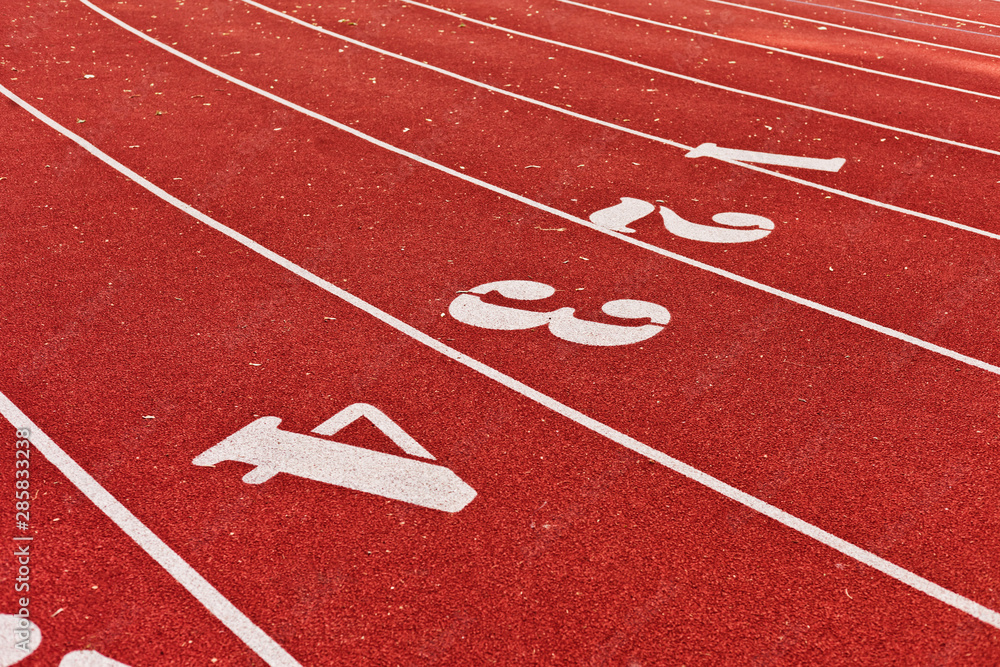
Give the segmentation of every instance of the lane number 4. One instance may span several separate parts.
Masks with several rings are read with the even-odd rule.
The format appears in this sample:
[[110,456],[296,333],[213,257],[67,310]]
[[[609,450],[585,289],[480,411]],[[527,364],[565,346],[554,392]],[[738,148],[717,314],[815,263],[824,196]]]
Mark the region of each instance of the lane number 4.
[[[224,461],[236,461],[255,466],[241,478],[247,484],[262,484],[278,474],[283,473],[451,513],[461,511],[478,493],[448,468],[431,462],[434,457],[386,415],[372,405],[357,403],[346,408],[315,428],[312,435],[296,433],[277,428],[282,420],[274,416],[261,417],[194,458],[192,462],[200,466],[213,466]],[[407,457],[379,452],[327,439],[361,417],[366,418],[395,443]]]

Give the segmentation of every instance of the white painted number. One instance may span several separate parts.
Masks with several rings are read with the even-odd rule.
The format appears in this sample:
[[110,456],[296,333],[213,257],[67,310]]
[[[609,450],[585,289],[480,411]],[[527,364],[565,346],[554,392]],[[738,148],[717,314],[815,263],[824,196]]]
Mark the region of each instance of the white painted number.
[[[279,430],[279,417],[261,417],[193,459],[195,465],[212,466],[223,461],[236,461],[253,465],[254,469],[244,475],[243,481],[250,484],[262,484],[281,472],[446,512],[459,512],[478,494],[448,468],[418,460],[378,452],[317,437]],[[330,437],[360,417],[366,417],[408,455],[433,460],[431,454],[374,406],[360,403],[350,406],[314,429],[314,433]]]
[[651,324],[639,326],[621,326],[579,319],[574,316],[575,308],[565,307],[549,312],[536,312],[490,304],[482,301],[479,296],[495,291],[506,298],[525,301],[541,300],[552,296],[556,290],[549,285],[531,281],[508,280],[489,283],[477,286],[453,300],[449,307],[449,314],[458,321],[476,327],[498,330],[513,330],[528,329],[548,325],[549,331],[558,338],[575,343],[596,346],[617,346],[641,342],[659,333],[670,320],[670,313],[665,307],[650,302],[626,299],[610,301],[602,305],[602,311],[610,316],[628,319],[650,319]]
[[767,236],[774,228],[774,223],[769,219],[762,216],[736,212],[726,212],[717,214],[712,217],[713,221],[726,227],[719,227],[693,223],[682,218],[666,207],[660,206],[660,212],[665,228],[676,236],[687,239],[713,243],[740,243],[758,240]]
[[[710,225],[695,223],[686,220],[667,207],[661,205],[659,209],[665,228],[671,233],[681,238],[711,243],[742,243],[759,240],[769,235],[775,227],[774,222],[764,216],[735,212],[725,212],[714,215],[712,219],[718,225]],[[626,197],[622,199],[620,204],[597,211],[589,216],[590,221],[603,228],[622,233],[635,233],[628,225],[656,210],[655,206],[645,201]]]
[[[712,218],[716,226],[689,222],[664,205],[659,209],[666,230],[681,238],[711,243],[744,243],[759,240],[769,235],[776,228],[772,220],[762,216],[736,212],[717,213]],[[836,172],[846,163],[844,158],[822,159],[724,148],[712,143],[704,143],[686,153],[688,158],[709,157],[727,160]],[[628,225],[652,213],[657,208],[652,204],[635,198],[623,197],[621,203],[596,211],[589,216],[590,221],[599,227],[620,233],[635,233]]]
[[655,211],[654,205],[642,200],[626,197],[621,199],[621,203],[617,205],[600,210],[590,215],[589,220],[600,227],[623,233],[635,233],[628,225]]

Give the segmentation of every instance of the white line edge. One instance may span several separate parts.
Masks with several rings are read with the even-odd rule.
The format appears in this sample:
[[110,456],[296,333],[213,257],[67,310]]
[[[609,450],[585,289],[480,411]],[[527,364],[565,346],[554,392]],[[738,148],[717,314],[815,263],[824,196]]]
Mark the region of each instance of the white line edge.
[[1000,100],[1000,96],[947,85],[940,83],[873,69],[798,52],[792,50],[701,31],[634,15],[627,14],[571,0],[556,0],[561,3],[643,23],[700,36],[710,39],[714,39],[793,56],[830,65],[913,83],[989,99]]
[[851,26],[821,21],[791,14],[787,14],[775,11],[723,0],[704,0],[711,3],[735,7],[781,17],[825,26],[853,32],[882,37],[886,39],[912,43],[920,45],[971,54],[991,58],[1000,58],[1000,55],[977,51],[939,43],[925,41],[869,30],[858,28]]
[[[210,73],[280,104],[391,152],[495,193],[576,224],[682,263],[849,322],[994,374],[1000,375],[1000,367],[850,314],[699,261],[684,256],[611,230],[597,226],[591,222],[473,177],[392,145],[250,84],[201,62],[190,56],[159,42],[91,4],[88,0],[79,0],[116,24],[146,41]],[[0,86],[12,100],[16,99],[21,106],[60,131],[66,130]],[[96,147],[88,143],[89,148],[102,154]],[[179,206],[191,207],[177,200]],[[130,171],[137,179],[142,177]]]
[[[683,476],[780,523],[927,595],[963,612],[992,627],[1000,629],[1000,614],[817,527],[614,429],[499,371],[450,347],[311,272],[208,216],[170,194],[107,155],[81,137],[55,122],[1,85],[0,90],[6,97],[38,119],[103,162],[162,200],[249,249],[422,344],[580,425],[664,466]],[[50,440],[44,444],[60,461],[74,473],[74,480],[91,486],[103,502],[109,502],[127,519],[134,520],[146,539],[151,538],[176,559],[170,565],[190,575],[218,596],[215,602],[245,618],[239,611],[164,544]],[[8,419],[17,427],[17,420],[30,421],[1,393],[0,408],[9,411],[14,420]],[[277,660],[288,655],[265,634],[249,636],[254,642],[265,641],[277,651],[271,659]],[[288,662],[273,662],[274,665],[297,665],[289,655]],[[241,633],[248,628],[237,626]]]
[[17,429],[31,428],[30,442],[91,501],[131,539],[257,655],[272,667],[302,667],[297,661],[235,606],[77,463],[16,406],[6,395],[0,392],[0,414]]
[[[686,151],[694,150],[691,146],[562,108],[552,104],[493,86],[435,66],[351,38],[307,22],[274,9],[253,0],[239,0],[247,4],[312,30],[338,39],[342,41],[446,76],[497,94],[503,95],[587,122]],[[714,157],[709,158],[731,165],[743,168],[876,207],[933,222],[995,240],[1000,240],[1000,233],[995,233],[929,214],[872,199],[762,167],[738,161]]]
[[[508,28],[412,0],[397,0],[401,3],[416,6],[506,33],[595,56],[700,85],[815,113],[895,132],[986,154],[1000,156],[1000,151],[962,142],[951,140],[866,119],[728,86],[681,74],[592,49],[550,39]],[[714,2],[719,0],[708,0]]]
[[[985,27],[1000,28],[1000,25],[985,22],[938,14],[921,10],[868,0],[848,0],[850,1],[887,8],[899,11],[903,11],[936,17],[970,25],[975,25],[981,27]],[[995,36],[984,32],[982,36]],[[941,27],[931,24],[926,24],[930,27]],[[885,17],[889,19],[894,17]]]

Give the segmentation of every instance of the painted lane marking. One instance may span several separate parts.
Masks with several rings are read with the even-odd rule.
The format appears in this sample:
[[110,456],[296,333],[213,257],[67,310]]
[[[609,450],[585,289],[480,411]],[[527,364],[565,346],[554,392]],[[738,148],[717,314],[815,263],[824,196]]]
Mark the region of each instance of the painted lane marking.
[[[993,24],[970,19],[964,19],[930,12],[923,10],[915,9],[868,0],[852,0],[855,2],[894,9],[894,10],[911,12],[955,21],[980,27],[990,27],[1000,29],[1000,25]],[[937,28],[943,26],[933,26]],[[977,35],[983,33],[973,33]]]
[[322,435],[331,437],[347,426],[362,418],[366,419],[370,422],[406,453],[412,456],[431,460],[435,460],[434,456],[429,452],[385,414],[374,406],[364,403],[355,403],[345,408],[315,428],[312,432]]
[[[687,221],[665,206],[659,208],[665,228],[671,233],[681,238],[712,243],[744,243],[759,240],[769,235],[775,228],[774,222],[763,216],[738,212],[724,212],[716,214],[712,217],[713,221],[725,227],[705,225]],[[589,216],[590,221],[599,227],[620,233],[635,233],[629,225],[657,209],[654,205],[642,200],[626,197],[621,199],[621,203],[598,211]]]
[[457,321],[476,327],[495,330],[524,330],[547,325],[551,334],[565,341],[592,346],[621,346],[644,341],[659,333],[670,320],[670,312],[661,305],[641,300],[623,299],[606,302],[601,308],[605,314],[626,319],[650,319],[652,324],[637,326],[612,325],[575,318],[573,307],[566,307],[550,312],[527,311],[483,302],[479,297],[494,291],[509,299],[522,300],[541,300],[554,295],[556,290],[547,284],[520,280],[505,280],[480,285],[455,298],[449,306],[448,312]]
[[[191,57],[151,38],[90,4],[87,0],[79,0],[113,22],[139,37],[202,69],[255,93],[370,143],[434,169],[542,211],[649,251],[741,284],[854,324],[994,374],[1000,375],[1000,367],[890,328],[736,274],[601,227],[583,219],[468,175],[387,143],[243,81],[202,63]],[[141,177],[105,154],[99,149],[46,116],[0,84],[0,92],[37,118],[74,141],[115,168],[126,169],[135,179]],[[178,207],[196,210],[178,199]]]
[[[992,373],[1000,374],[1000,367],[867,320],[693,259],[609,230],[550,206],[543,204],[445,166],[390,144],[225,73],[152,38],[93,5],[87,0],[79,1],[134,35],[202,69],[243,88],[379,147],[470,183],[566,220],[600,232],[662,256],[678,261],[778,297],[855,324]],[[9,98],[57,131],[69,132],[1,85],[0,90]],[[67,136],[95,151],[94,155],[106,155],[93,145],[70,132]],[[980,232],[1000,240],[1000,234]],[[742,165],[755,170],[754,165]]]
[[635,230],[630,228],[630,224],[657,210],[655,205],[635,198],[623,197],[619,204],[592,213],[588,218],[592,223],[602,228],[621,233],[635,233]]
[[[242,477],[247,484],[262,484],[281,472],[287,474],[450,513],[458,512],[476,497],[476,492],[447,467],[279,429],[281,419],[277,417],[261,417],[194,458],[192,463],[199,466],[213,466],[223,461],[235,461],[256,466]],[[358,417],[345,421],[344,413],[360,415],[356,406],[350,406],[313,431],[331,435]],[[417,456],[434,459],[429,453],[417,444]],[[393,424],[397,432],[403,430]],[[404,432],[407,439],[416,443]]]
[[[220,223],[150,182],[42,113],[0,84],[0,92],[32,115],[135,183],[172,206],[252,251],[420,343],[597,434],[606,438],[738,503],[964,613],[1000,630],[1000,614],[855,545],[608,426],[489,366],[462,353],[318,276],[238,232]],[[45,440],[38,449],[79,487],[83,484],[89,491],[88,495],[113,508],[116,517],[133,530],[138,523],[141,538],[170,555],[163,560],[187,580],[192,578],[192,587],[202,595],[205,588],[216,597],[208,597],[227,615],[238,614],[232,625],[252,639],[264,649],[280,651],[269,664],[284,665],[298,664],[198,575],[39,430],[37,432]],[[0,392],[0,411],[14,426],[38,428]],[[1000,368],[990,367],[994,373],[1000,374]]]
[[703,143],[687,153],[685,157],[691,158],[708,157],[721,158],[728,161],[735,161],[775,165],[829,172],[838,172],[846,162],[845,158],[833,158],[825,159],[743,150],[720,147],[713,143]]
[[774,228],[774,223],[766,217],[738,212],[725,212],[714,215],[712,220],[727,227],[717,227],[689,222],[664,205],[659,208],[665,228],[674,235],[685,239],[713,243],[745,243],[762,239],[769,235]]
[[298,662],[245,615],[144,524],[78,464],[2,393],[0,393],[0,414],[16,428],[29,428],[31,432],[31,443],[99,509],[113,521],[130,538],[162,567],[209,611],[266,663],[273,667],[301,667]]
[[[421,67],[494,93],[500,94],[568,116],[645,139],[687,151],[694,150],[691,146],[582,114],[481,82],[444,69],[391,52],[313,25],[251,0],[239,0],[245,3],[314,31],[330,36],[359,47]],[[937,223],[1000,241],[1000,235],[925,213],[864,197],[828,186],[812,182],[757,166],[720,157],[712,156],[722,162],[807,187],[847,198],[858,202]],[[163,47],[151,38],[146,40]],[[135,33],[146,39],[145,35]]]
[[811,112],[895,132],[991,155],[1000,156],[1000,150],[996,150],[934,136],[866,119],[732,87],[662,69],[603,52],[522,32],[422,3],[415,0],[399,0],[399,2],[423,8],[505,33],[591,55],[641,69],[704,86]]
[[853,32],[881,37],[892,40],[918,44],[925,46],[977,55],[992,58],[1000,58],[1000,55],[956,47],[933,42],[929,42],[843,25],[816,20],[742,4],[721,0],[704,0],[708,2],[778,16],[784,18],[830,27]]
[[[820,4],[815,4],[812,2],[803,2],[800,0],[784,0],[785,2],[806,5],[812,8],[829,9],[846,13],[853,14],[915,25],[923,27],[957,32],[985,37],[998,37],[995,35],[971,31],[960,28],[936,25],[902,18],[895,16],[880,15],[873,13]],[[973,22],[960,19],[952,19],[962,22],[969,23]]]
[[557,0],[562,3],[640,22],[718,40],[739,44],[769,51],[776,51],[808,60],[895,79],[990,99],[1000,100],[1000,96],[975,91],[926,80],[868,68],[803,53],[780,47],[763,44],[696,30],[677,25],[614,11],[570,0]]

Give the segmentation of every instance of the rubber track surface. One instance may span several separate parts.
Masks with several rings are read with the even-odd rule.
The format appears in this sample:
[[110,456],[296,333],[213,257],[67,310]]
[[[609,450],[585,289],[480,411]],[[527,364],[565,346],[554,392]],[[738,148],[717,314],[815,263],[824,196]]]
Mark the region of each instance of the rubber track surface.
[[[266,92],[434,163],[420,163],[203,70],[122,28],[79,1],[21,0],[4,8],[0,86],[182,202],[462,354],[650,447],[993,611],[1000,609],[997,449],[999,413],[997,239],[805,186],[566,115],[351,45],[236,0],[96,2],[98,7],[153,39]],[[2,394],[271,639],[302,664],[705,664],[995,664],[1000,662],[1000,630],[634,452],[337,298],[164,201],[8,100],[0,106]],[[817,107],[996,152],[997,102],[680,33],[552,1],[434,5],[503,27],[801,106],[770,102],[480,25],[404,2],[299,3],[272,0],[268,6],[312,24],[520,95],[690,146],[702,144],[848,161],[837,174],[774,166],[774,171],[997,234],[997,155],[805,110]],[[32,620],[42,629],[42,645],[23,664],[55,665],[69,651],[88,649],[128,665],[256,664],[263,661],[36,451],[32,460]],[[894,40],[895,35],[996,54],[1000,33],[970,19],[1000,24],[1000,11],[986,3],[920,3],[920,10],[969,17],[968,25],[856,3],[742,3],[887,34],[877,39],[709,2],[620,2],[598,7],[993,94],[1000,60]],[[355,402],[377,406],[478,494],[461,512],[447,513],[284,473],[258,486],[242,482],[247,463],[192,466],[192,459],[263,415],[280,417],[282,430],[303,434]],[[614,299],[662,304],[672,316],[661,332],[637,344],[599,348],[558,339],[545,327],[505,332],[461,324],[447,310],[459,293],[499,280],[531,280],[557,289],[544,303],[484,296],[487,303],[541,312],[573,307],[578,319],[630,325],[600,310]],[[705,226],[720,212],[753,213],[776,223],[771,235],[752,243],[716,244],[678,238],[653,214],[631,224],[642,246],[574,222],[624,198],[643,199]],[[370,424],[355,422],[335,440],[396,455],[400,449]],[[977,367],[802,304],[825,306],[983,363]],[[11,453],[0,472],[4,489],[15,486],[14,423],[4,429]],[[12,558],[2,573],[5,613],[16,613]],[[434,164],[515,193],[517,200],[449,174]],[[747,279],[743,283],[698,267],[698,262]]]

